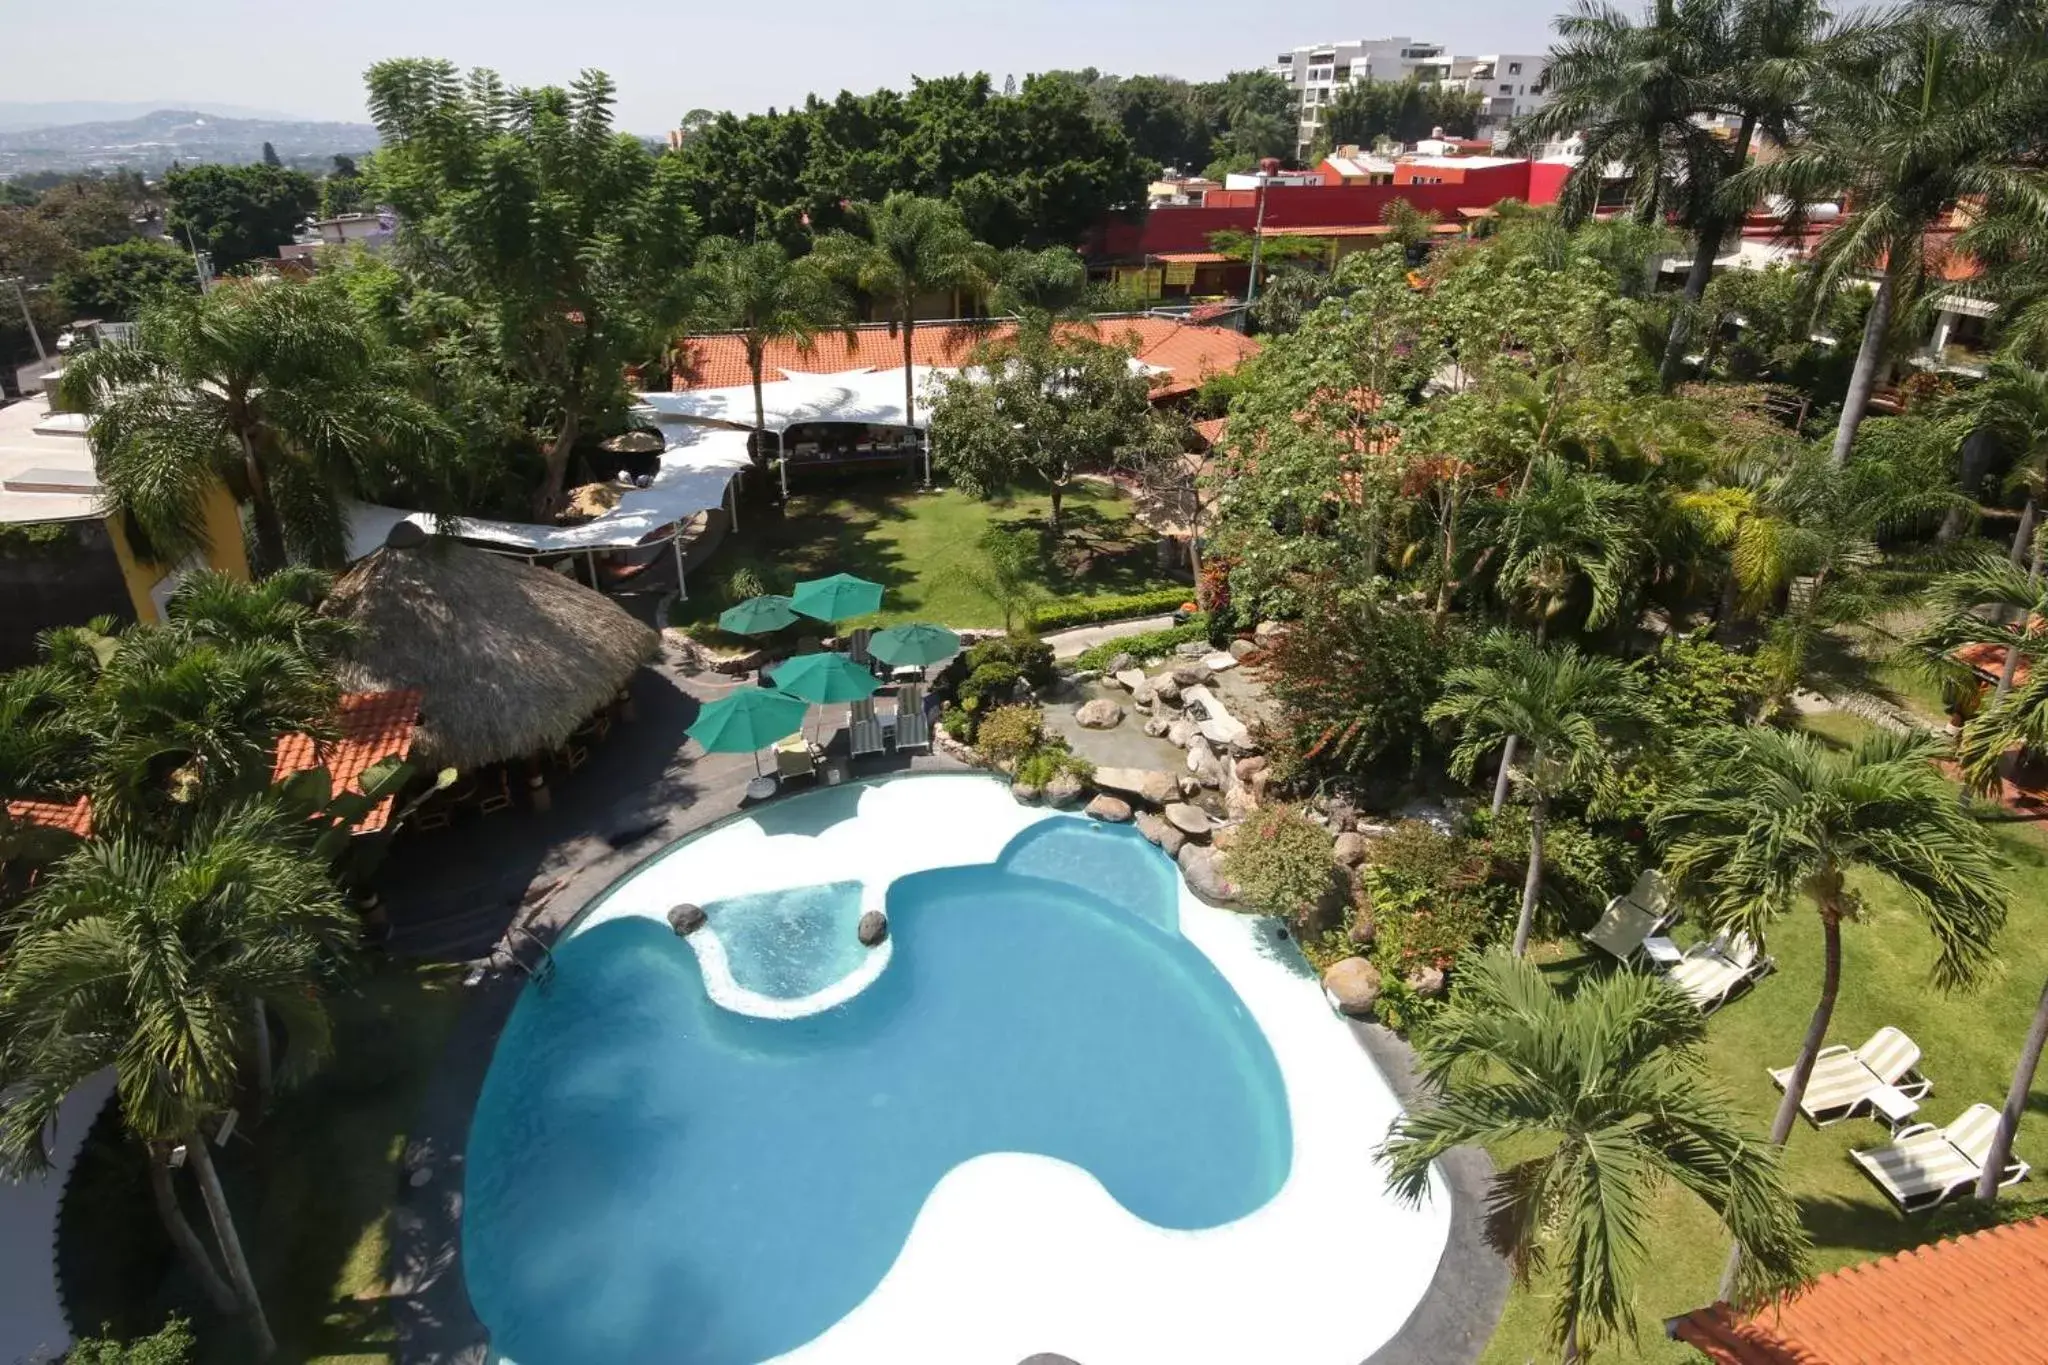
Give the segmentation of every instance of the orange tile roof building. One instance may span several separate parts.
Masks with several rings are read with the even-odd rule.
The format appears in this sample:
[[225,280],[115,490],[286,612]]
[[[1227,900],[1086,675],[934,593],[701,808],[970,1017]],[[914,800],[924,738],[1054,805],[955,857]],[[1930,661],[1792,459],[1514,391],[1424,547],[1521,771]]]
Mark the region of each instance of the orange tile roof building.
[[[388,758],[403,759],[409,754],[423,696],[417,689],[382,692],[345,694],[337,707],[337,738],[322,742],[300,733],[286,734],[279,741],[272,774],[273,785],[297,773],[324,765],[329,771],[333,794],[362,793],[361,779],[366,770]],[[358,835],[378,832],[388,823],[396,795],[379,802],[353,829]]]
[[[1213,375],[1231,372],[1260,349],[1259,343],[1234,331],[1161,316],[1119,316],[1096,319],[1092,329],[1105,340],[1118,341],[1134,336],[1140,362],[1169,371],[1154,388],[1155,399],[1192,392]],[[851,337],[838,331],[821,335],[808,352],[785,340],[771,341],[765,353],[764,380],[780,379],[779,371],[826,373],[864,368],[900,371],[903,361],[902,335],[887,324],[865,324],[854,329]],[[752,383],[742,338],[732,333],[691,336],[678,343],[680,360],[671,379],[674,390],[739,386]],[[1014,334],[1013,326],[938,321],[918,323],[912,334],[914,365],[957,367],[968,363],[979,344]]]
[[2048,1309],[2048,1218],[2035,1218],[1920,1247],[1822,1276],[1781,1303],[1739,1316],[1720,1303],[1671,1321],[1669,1331],[1719,1365],[2048,1365],[2048,1332],[2042,1328]]

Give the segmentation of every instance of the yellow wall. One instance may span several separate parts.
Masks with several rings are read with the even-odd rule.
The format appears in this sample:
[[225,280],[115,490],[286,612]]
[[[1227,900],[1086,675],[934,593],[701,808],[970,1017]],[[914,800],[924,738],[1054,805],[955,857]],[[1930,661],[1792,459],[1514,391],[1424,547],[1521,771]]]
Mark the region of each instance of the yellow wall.
[[[215,485],[208,497],[203,511],[208,548],[203,557],[207,566],[246,582],[251,576],[245,549],[238,506],[224,485]],[[152,564],[138,558],[130,546],[118,514],[106,518],[107,529],[138,621],[153,622],[161,619],[151,592],[178,567]]]

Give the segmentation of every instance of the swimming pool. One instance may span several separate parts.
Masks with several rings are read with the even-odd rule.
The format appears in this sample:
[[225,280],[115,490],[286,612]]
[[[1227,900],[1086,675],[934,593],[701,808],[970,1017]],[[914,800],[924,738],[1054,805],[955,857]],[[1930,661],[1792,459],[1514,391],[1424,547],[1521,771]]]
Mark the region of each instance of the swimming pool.
[[[557,951],[553,981],[526,989],[500,1041],[473,1122],[467,1160],[463,1256],[472,1300],[499,1353],[520,1365],[645,1361],[729,1365],[761,1360],[1002,1362],[1056,1349],[1092,1364],[1247,1358],[1200,1325],[1217,1307],[1188,1300],[1232,1255],[1269,1243],[1307,1155],[1300,1119],[1323,1126],[1256,1005],[1284,979],[1297,1001],[1313,991],[1247,921],[1186,898],[1171,864],[1133,832],[1017,807],[999,784],[978,778],[918,778],[799,796],[659,854],[612,891]],[[1356,1361],[1374,1345],[1353,1325],[1310,1355],[1271,1354],[1275,1316],[1252,1300],[1234,1314],[1266,1323],[1267,1360]],[[885,950],[846,949],[861,908],[885,908],[891,925]],[[710,927],[684,942],[660,917],[681,898],[705,905]],[[1394,1272],[1392,1333],[1427,1283]],[[1226,938],[1254,949],[1264,970],[1246,978],[1215,945]],[[1442,1247],[1440,1219],[1387,1205]],[[1321,1233],[1291,1253],[1305,1267],[1328,1257]],[[1258,1293],[1263,1268],[1241,1264],[1233,1288]],[[1371,1134],[1352,1131],[1351,1183]],[[1165,1291],[1176,1302],[1168,1322],[1147,1301]]]

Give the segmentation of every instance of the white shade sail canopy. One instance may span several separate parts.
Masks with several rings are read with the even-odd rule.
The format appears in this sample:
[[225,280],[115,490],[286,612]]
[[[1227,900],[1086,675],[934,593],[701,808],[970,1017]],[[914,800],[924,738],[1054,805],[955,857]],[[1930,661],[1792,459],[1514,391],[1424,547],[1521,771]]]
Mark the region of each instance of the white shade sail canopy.
[[349,553],[352,561],[378,549],[397,522],[409,521],[425,529],[538,554],[634,547],[654,532],[722,504],[731,478],[750,467],[749,432],[680,422],[663,422],[660,429],[666,444],[650,487],[626,491],[612,509],[584,523],[562,526],[472,518],[436,519],[433,514],[359,503],[350,508]]
[[[762,383],[762,422],[766,429],[779,433],[804,422],[856,423],[924,429],[928,428],[934,376],[955,374],[956,370],[916,365],[911,372],[916,411],[905,413],[903,370],[860,369],[824,374],[784,371],[786,378]],[[725,423],[750,429],[755,426],[755,394],[751,385],[640,394],[641,401],[661,417]]]

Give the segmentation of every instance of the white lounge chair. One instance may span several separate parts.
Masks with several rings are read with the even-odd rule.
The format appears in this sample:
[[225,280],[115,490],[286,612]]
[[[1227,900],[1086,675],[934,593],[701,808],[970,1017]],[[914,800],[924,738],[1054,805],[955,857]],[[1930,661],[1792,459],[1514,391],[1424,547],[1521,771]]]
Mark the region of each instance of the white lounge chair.
[[849,633],[846,652],[849,661],[867,668],[872,669],[874,662],[870,652],[870,643],[873,632],[871,628],[858,628]]
[[1667,969],[1667,979],[1698,1006],[1703,1013],[1711,1013],[1726,1003],[1736,991],[1763,977],[1775,964],[1747,934],[1725,932],[1708,941],[1689,948]]
[[[1982,1174],[2000,1116],[1998,1109],[1982,1103],[1972,1106],[1944,1128],[1922,1123],[1903,1130],[1889,1143],[1872,1149],[1851,1150],[1850,1155],[1904,1212],[1915,1212],[1935,1207],[1955,1195],[1972,1190]],[[2031,1170],[2025,1162],[2013,1157],[2000,1174],[2000,1188],[2025,1179]]]
[[849,753],[854,758],[885,752],[883,723],[876,714],[872,698],[853,700],[849,710]]
[[808,740],[798,734],[778,742],[774,748],[777,778],[784,781],[800,777],[817,778],[817,756]]
[[931,723],[925,712],[923,683],[904,683],[896,694],[896,746],[899,751],[918,748],[930,750],[931,745]]
[[1611,955],[1624,965],[1636,965],[1644,956],[1644,941],[1669,927],[1677,912],[1662,874],[1655,869],[1645,869],[1629,893],[1611,898],[1600,920],[1581,936],[1588,942]]
[[[1817,1127],[1840,1122],[1868,1109],[1873,1091],[1890,1085],[1916,1102],[1931,1093],[1931,1081],[1916,1070],[1922,1052],[1910,1037],[1892,1026],[1881,1027],[1865,1044],[1853,1050],[1838,1044],[1823,1049],[1818,1055],[1801,1100],[1801,1112]],[[1769,1073],[1781,1091],[1789,1083],[1794,1067],[1771,1069]]]

